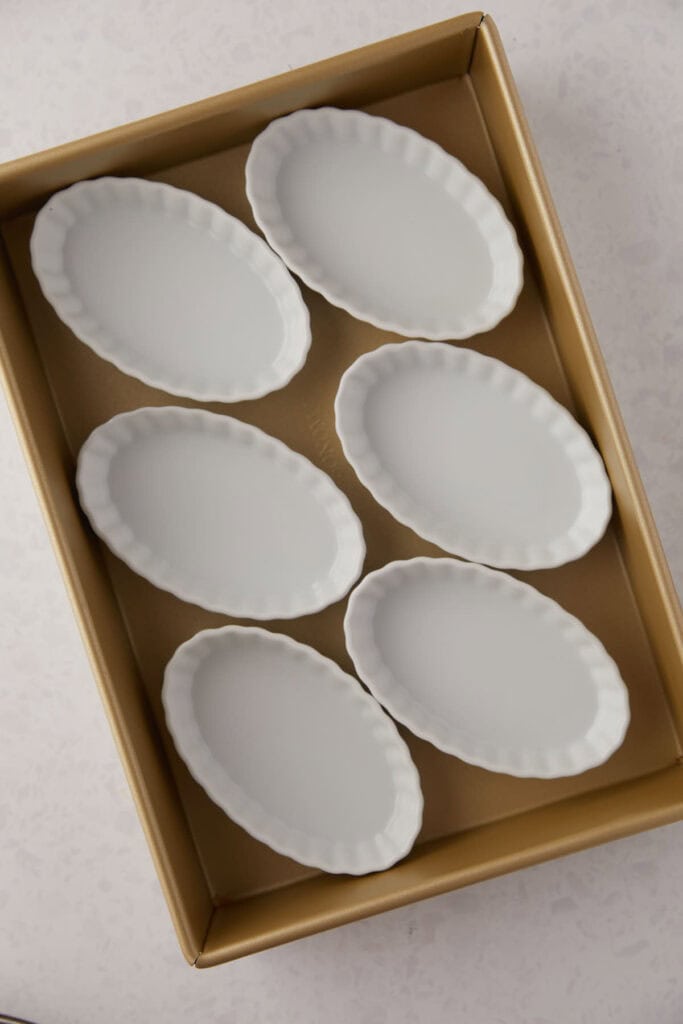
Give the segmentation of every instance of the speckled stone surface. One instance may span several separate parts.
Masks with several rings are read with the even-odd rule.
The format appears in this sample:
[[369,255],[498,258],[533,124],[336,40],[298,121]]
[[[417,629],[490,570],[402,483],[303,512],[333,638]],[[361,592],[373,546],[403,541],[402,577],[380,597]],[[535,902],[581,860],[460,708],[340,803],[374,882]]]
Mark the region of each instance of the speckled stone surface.
[[[683,823],[470,888],[206,972],[193,971],[183,963],[4,403],[0,410],[0,1009],[47,1024],[186,1024],[401,1022],[489,1024],[679,1024],[683,1019]],[[675,577],[683,580],[681,445],[683,166],[683,8],[679,0],[540,3],[508,0],[495,11],[582,281]],[[0,161],[226,89],[469,9],[451,0],[316,0],[116,0],[4,0],[0,5]]]

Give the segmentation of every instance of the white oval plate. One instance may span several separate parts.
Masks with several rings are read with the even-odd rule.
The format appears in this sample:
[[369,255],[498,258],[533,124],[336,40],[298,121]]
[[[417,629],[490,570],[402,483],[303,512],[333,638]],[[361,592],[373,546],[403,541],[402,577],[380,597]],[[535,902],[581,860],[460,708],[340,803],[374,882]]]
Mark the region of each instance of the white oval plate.
[[492,358],[447,344],[412,341],[384,346],[359,358],[343,375],[336,399],[336,424],[345,454],[363,484],[396,519],[449,552],[492,566],[525,569],[552,567],[580,557],[602,537],[611,513],[611,489],[601,460],[590,439],[565,408],[523,374]]
[[361,572],[365,551],[361,524],[346,498],[327,475],[275,438],[239,420],[197,409],[146,408],[118,415],[93,431],[79,453],[77,483],[81,502],[93,527],[118,557],[156,586],[212,611],[260,619],[291,618],[316,611],[343,597]]
[[192,774],[214,802],[249,833],[296,861],[336,873],[362,874],[387,868],[408,853],[421,826],[422,800],[418,773],[394,724],[357,681],[312,648],[263,629],[229,626],[201,632],[179,647],[166,668],[162,696],[167,723],[177,749]]
[[360,677],[392,716],[444,751],[483,768],[512,775],[547,778],[577,774],[604,762],[622,743],[629,721],[628,695],[616,665],[597,638],[555,602],[507,574],[451,559],[418,558],[392,563],[366,577],[350,596],[345,621],[347,646]]
[[246,189],[256,219],[270,244],[299,277],[333,304],[374,325],[401,334],[437,339],[464,338],[492,328],[513,309],[522,285],[522,257],[514,231],[497,200],[461,162],[413,130],[359,111],[326,108],[296,112],[271,123],[254,141],[246,165]]
[[309,315],[295,280],[262,239],[219,207],[194,194],[168,185],[134,178],[106,177],[76,184],[53,196],[38,214],[31,238],[32,265],[44,294],[59,316],[84,343],[123,371],[165,391],[205,401],[236,401],[258,397],[285,385],[303,366],[310,346]]

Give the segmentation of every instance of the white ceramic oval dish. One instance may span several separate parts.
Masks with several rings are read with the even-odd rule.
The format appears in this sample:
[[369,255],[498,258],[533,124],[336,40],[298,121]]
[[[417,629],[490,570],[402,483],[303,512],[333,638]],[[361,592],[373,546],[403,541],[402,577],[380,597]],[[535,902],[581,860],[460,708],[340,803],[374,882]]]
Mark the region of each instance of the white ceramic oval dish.
[[522,257],[513,228],[498,201],[461,162],[413,130],[357,110],[322,108],[300,110],[272,122],[254,141],[246,165],[246,189],[256,220],[272,247],[306,284],[355,317],[396,333],[435,339],[460,339],[492,328],[514,308],[522,285]]
[[199,400],[231,402],[258,397],[284,386],[304,366],[311,340],[308,312],[297,285],[282,262],[256,234],[221,208],[192,193],[166,184],[133,178],[105,177],[76,184],[54,195],[37,215],[31,239],[32,266],[43,292],[62,321],[95,352],[125,372],[156,388]]
[[216,804],[248,832],[281,853],[327,872],[362,874],[387,868],[409,852],[421,826],[422,798],[417,770],[393,722],[358,682],[312,648],[263,629],[229,626],[201,632],[179,647],[166,668],[162,696],[167,723],[177,749],[190,771]]
[[535,569],[560,565],[584,555],[603,535],[611,514],[611,489],[601,459],[588,436],[564,407],[526,376],[497,360],[457,346],[413,340],[381,347],[358,358],[341,378],[335,405],[337,430],[346,456],[362,483],[393,516],[423,537],[464,558],[502,568]]
[[350,596],[344,625],[347,645],[359,676],[393,717],[444,751],[485,769],[525,777],[553,778],[577,774],[603,763],[621,745],[629,722],[628,694],[616,665],[597,638],[555,602],[505,573],[452,559],[418,558],[394,563],[367,575]]
[[324,472],[275,438],[239,420],[198,409],[163,407],[141,409],[118,415],[93,431],[79,453],[77,480],[80,501],[94,529],[116,555],[147,580],[182,599],[217,612],[259,619],[291,618],[317,611],[344,596],[360,574],[365,554],[362,527],[347,498]]

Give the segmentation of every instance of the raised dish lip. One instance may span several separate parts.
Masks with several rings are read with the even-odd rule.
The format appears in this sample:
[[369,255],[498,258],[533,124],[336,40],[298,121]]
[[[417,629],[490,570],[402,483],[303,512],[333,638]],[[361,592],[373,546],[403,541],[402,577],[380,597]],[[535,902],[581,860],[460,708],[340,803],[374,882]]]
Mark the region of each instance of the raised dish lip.
[[[354,678],[341,670],[337,664],[314,649],[287,636],[256,627],[229,625],[221,628],[203,630],[179,646],[166,667],[162,691],[162,701],[169,730],[179,753],[191,774],[220,808],[254,837],[266,843],[273,849],[302,863],[333,873],[363,874],[388,868],[411,850],[421,826],[423,805],[419,776],[406,745],[390,718]],[[395,801],[392,816],[381,830],[361,842],[336,841],[305,833],[266,811],[231,779],[225,768],[217,763],[201,734],[192,706],[191,691],[196,669],[218,640],[249,633],[256,641],[276,645],[285,656],[308,660],[344,687],[347,698],[357,706],[359,715],[366,720],[373,739],[384,749],[394,785]]]
[[[492,329],[514,309],[523,285],[523,257],[515,231],[501,204],[476,175],[472,174],[458,158],[448,153],[438,144],[414,130],[383,117],[356,110],[325,106],[317,108],[303,109],[273,120],[254,140],[246,162],[246,189],[255,219],[270,245],[301,280],[335,306],[355,317],[381,329],[405,336],[417,335],[434,340],[463,339]],[[478,221],[488,247],[500,249],[504,255],[494,267],[494,281],[486,300],[477,311],[461,318],[460,326],[445,321],[436,323],[428,316],[409,323],[375,315],[361,304],[308,256],[303,246],[294,240],[286,218],[276,198],[274,183],[282,159],[294,144],[321,137],[321,127],[345,140],[353,135],[364,142],[375,142],[382,149],[414,166],[420,164],[429,178],[440,183],[445,193],[462,205],[467,201],[469,213]]]
[[[299,288],[284,263],[257,234],[221,207],[191,192],[165,183],[132,177],[106,176],[79,182],[53,195],[37,214],[30,241],[32,267],[44,295],[59,317],[83,343],[123,372],[165,392],[201,401],[234,402],[258,398],[286,386],[305,364],[311,343],[310,317]],[[124,202],[138,204],[166,217],[184,221],[227,244],[259,277],[276,302],[283,327],[283,344],[276,358],[250,380],[217,388],[211,380],[211,369],[197,366],[195,375],[163,370],[163,363],[150,367],[144,355],[135,349],[134,339],[118,339],[88,312],[64,268],[63,249],[67,233],[80,214],[85,215],[98,206]],[[226,321],[226,338],[231,325]]]
[[[346,645],[358,674],[370,691],[394,718],[441,750],[479,767],[520,777],[555,778],[578,774],[604,763],[622,743],[630,720],[628,692],[616,664],[597,637],[557,602],[508,574],[480,565],[447,558],[423,557],[393,562],[366,575],[350,596],[344,621]],[[439,575],[460,574],[468,576],[475,585],[491,587],[521,603],[528,613],[543,616],[547,622],[561,627],[563,640],[574,648],[587,668],[598,698],[596,717],[584,736],[568,746],[542,750],[525,747],[496,747],[483,736],[464,742],[456,726],[410,695],[397,681],[383,660],[375,641],[372,625],[375,609],[385,594],[401,584],[401,580],[427,571]]]
[[[462,347],[413,339],[408,341],[386,344],[359,357],[342,375],[335,401],[336,429],[344,454],[361,482],[379,503],[399,521],[424,538],[437,544],[446,551],[472,561],[500,568],[535,569],[555,567],[581,557],[601,539],[609,522],[612,510],[611,487],[601,458],[587,433],[561,404],[524,374],[499,360]],[[378,379],[410,364],[435,366],[445,372],[452,370],[486,383],[506,400],[525,404],[530,417],[544,423],[558,445],[563,450],[577,477],[581,491],[581,507],[572,526],[553,540],[543,543],[520,543],[468,536],[459,529],[455,516],[447,521],[440,519],[402,490],[376,457],[364,427],[364,402]]]
[[[183,600],[215,612],[254,619],[293,618],[319,611],[345,596],[362,571],[366,550],[361,523],[346,496],[325,472],[281,441],[256,427],[229,416],[203,410],[172,406],[142,408],[119,414],[93,430],[79,452],[76,481],[80,502],[94,530],[114,553],[134,571],[156,586]],[[220,595],[208,596],[182,578],[170,564],[137,540],[112,500],[108,483],[108,473],[111,460],[120,447],[131,442],[136,434],[143,436],[153,430],[179,427],[236,437],[246,444],[265,450],[267,456],[281,461],[308,489],[333,524],[338,540],[337,557],[326,584],[291,592],[288,603],[278,604],[272,600],[230,600]]]

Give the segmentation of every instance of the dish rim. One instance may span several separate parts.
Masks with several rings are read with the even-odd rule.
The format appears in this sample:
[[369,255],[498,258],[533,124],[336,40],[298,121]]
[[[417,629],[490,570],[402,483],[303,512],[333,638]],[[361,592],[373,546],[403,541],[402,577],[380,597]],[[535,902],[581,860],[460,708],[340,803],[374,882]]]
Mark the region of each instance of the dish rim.
[[[386,869],[408,854],[414,844],[422,824],[423,800],[419,775],[406,744],[390,717],[357,680],[317,650],[286,635],[258,627],[228,625],[200,631],[178,647],[166,666],[161,696],[167,725],[177,751],[190,773],[209,796],[230,818],[252,835],[279,853],[305,864],[332,873],[359,875]],[[193,709],[191,690],[198,666],[223,638],[248,634],[257,643],[273,644],[284,656],[307,660],[344,688],[345,697],[358,707],[360,717],[368,722],[370,735],[385,751],[394,790],[394,808],[387,824],[369,839],[352,842],[317,837],[287,824],[284,820],[267,811],[230,778],[228,770],[217,762],[198,725]]]
[[[436,142],[413,129],[381,116],[354,109],[324,105],[320,107],[299,109],[271,121],[254,139],[246,161],[246,190],[255,220],[271,247],[303,282],[334,306],[375,327],[407,337],[418,335],[433,340],[461,340],[492,329],[514,309],[523,285],[523,256],[515,230],[501,203],[462,162]],[[316,273],[322,268],[308,256],[303,245],[295,241],[293,253],[291,230],[275,196],[274,182],[282,158],[288,151],[291,136],[301,139],[315,137],[316,128],[310,123],[322,120],[343,139],[349,139],[349,126],[365,142],[373,133],[381,148],[406,157],[404,162],[415,165],[421,154],[426,176],[441,183],[444,193],[455,199],[452,189],[460,188],[468,202],[479,215],[479,224],[486,213],[492,215],[497,231],[484,236],[489,254],[496,237],[500,247],[508,247],[506,259],[498,264],[500,274],[504,264],[512,274],[509,294],[493,303],[490,295],[502,286],[495,276],[497,262],[491,257],[494,277],[489,293],[476,310],[461,318],[463,326],[457,328],[451,323],[429,324],[427,319],[409,324],[389,317],[370,314],[343,288],[336,290],[334,276]],[[491,310],[486,316],[480,312],[489,306]],[[459,205],[465,205],[461,195]]]
[[[259,428],[228,415],[203,409],[172,406],[146,407],[117,414],[93,430],[80,449],[76,474],[76,484],[80,503],[94,531],[114,554],[138,575],[181,600],[218,613],[259,620],[296,618],[319,611],[344,597],[361,574],[366,552],[362,524],[346,495],[324,471],[280,440]],[[265,450],[265,457],[278,459],[308,488],[312,499],[319,504],[335,531],[338,544],[337,555],[324,584],[319,581],[298,593],[293,591],[287,604],[274,605],[272,600],[249,603],[244,600],[231,603],[199,593],[194,581],[186,586],[172,565],[136,539],[111,497],[108,484],[109,465],[116,451],[132,441],[135,434],[146,435],[150,421],[158,431],[179,422],[191,429],[235,437],[241,442]],[[313,598],[306,596],[312,588]]]
[[[285,264],[263,239],[245,224],[218,205],[190,191],[165,183],[132,176],[105,175],[97,178],[82,180],[54,193],[43,205],[36,216],[29,243],[32,268],[44,296],[58,317],[83,344],[123,373],[165,393],[204,402],[237,402],[260,398],[287,385],[306,363],[311,343],[310,315],[298,285]],[[283,330],[282,345],[276,357],[251,378],[253,382],[215,387],[210,368],[196,369],[193,380],[187,371],[173,371],[167,376],[157,368],[136,348],[134,336],[120,339],[89,312],[85,300],[74,291],[73,282],[63,265],[63,250],[68,230],[76,222],[78,213],[85,214],[109,202],[130,202],[149,206],[151,211],[190,225],[227,244],[232,254],[242,260],[261,280],[265,289],[273,298]],[[226,321],[226,341],[230,333],[230,323]]]
[[[629,695],[617,665],[600,640],[575,616],[531,585],[497,569],[456,559],[420,557],[393,561],[367,574],[350,595],[344,620],[346,646],[359,677],[389,714],[416,735],[430,742],[439,749],[468,763],[495,772],[525,778],[551,779],[580,774],[605,762],[621,746],[630,722]],[[481,738],[470,747],[459,739],[453,722],[430,710],[400,685],[383,659],[374,639],[372,624],[374,610],[387,592],[400,584],[401,578],[413,577],[426,570],[441,578],[454,573],[473,577],[475,585],[490,586],[520,602],[527,611],[537,613],[550,623],[561,626],[563,641],[578,650],[580,661],[586,665],[597,695],[596,717],[582,737],[568,746],[547,749],[500,747]]]
[[[586,431],[563,405],[525,374],[502,361],[470,349],[438,342],[413,339],[396,343],[387,343],[359,356],[341,377],[334,403],[336,431],[345,456],[362,484],[391,515],[424,539],[434,543],[450,554],[496,568],[525,570],[553,568],[582,557],[603,537],[612,513],[611,486],[601,457]],[[364,429],[363,412],[368,395],[380,377],[388,377],[411,363],[422,364],[482,380],[505,401],[525,404],[531,418],[547,424],[549,433],[565,453],[578,481],[581,494],[580,508],[572,525],[555,539],[541,543],[501,542],[496,539],[466,536],[453,521],[437,516],[405,492],[382,466]]]

